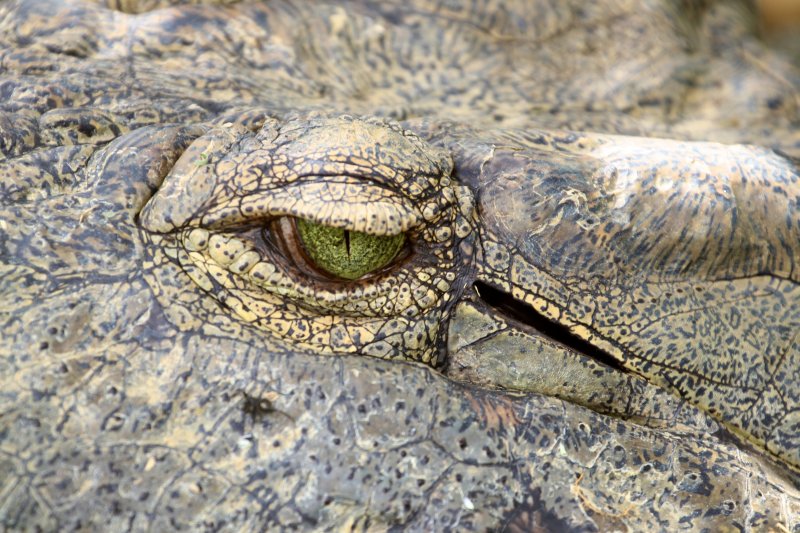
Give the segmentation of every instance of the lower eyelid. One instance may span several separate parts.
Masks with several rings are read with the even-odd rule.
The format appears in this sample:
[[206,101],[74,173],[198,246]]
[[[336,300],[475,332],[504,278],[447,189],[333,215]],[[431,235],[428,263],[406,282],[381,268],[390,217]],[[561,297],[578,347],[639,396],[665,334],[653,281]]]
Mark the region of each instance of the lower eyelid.
[[[339,290],[345,285],[373,279],[394,269],[406,262],[413,249],[412,236],[407,234],[404,245],[391,261],[358,279],[350,280],[338,278],[316,266],[314,262],[308,255],[300,237],[293,218],[287,216],[264,220],[238,229],[230,228],[224,233],[217,233],[200,228],[196,228],[184,234],[182,241],[184,247],[197,253],[207,254],[208,258],[221,267],[235,274],[247,276],[258,264],[260,273],[266,266],[268,271],[284,270],[285,274],[296,279],[299,283],[304,284],[303,279],[315,283],[320,283],[332,290]],[[218,242],[222,246],[220,249],[214,248]],[[256,282],[264,280],[256,275]],[[204,246],[198,246],[199,241],[203,241]]]
[[228,266],[228,269],[238,274],[244,274],[250,271],[257,264],[262,261],[262,255],[252,249],[242,254]]

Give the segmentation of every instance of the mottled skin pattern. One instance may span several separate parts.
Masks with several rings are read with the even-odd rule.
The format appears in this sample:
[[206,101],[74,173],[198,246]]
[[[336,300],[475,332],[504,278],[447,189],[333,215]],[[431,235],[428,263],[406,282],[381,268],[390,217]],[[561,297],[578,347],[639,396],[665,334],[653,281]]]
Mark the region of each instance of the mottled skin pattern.
[[[169,7],[161,0],[89,2],[23,0],[0,3],[0,521],[11,530],[216,530],[271,529],[371,530],[731,530],[800,531],[800,255],[798,70],[755,40],[746,6],[730,2],[397,3],[220,2]],[[375,235],[405,233],[412,247],[393,264],[350,284],[305,274],[276,242],[274,220],[292,216]]]

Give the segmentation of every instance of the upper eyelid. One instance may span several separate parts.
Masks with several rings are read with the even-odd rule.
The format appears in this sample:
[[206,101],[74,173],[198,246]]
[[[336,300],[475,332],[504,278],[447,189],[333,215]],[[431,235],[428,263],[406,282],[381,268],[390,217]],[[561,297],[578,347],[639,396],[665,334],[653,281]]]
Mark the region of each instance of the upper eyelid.
[[289,215],[308,219],[323,224],[375,235],[393,235],[419,229],[426,219],[430,221],[446,206],[435,197],[436,183],[449,172],[449,165],[436,163],[426,156],[422,162],[406,153],[415,163],[399,167],[379,154],[361,162],[348,153],[338,155],[329,151],[319,153],[305,151],[309,140],[290,139],[285,148],[277,147],[240,127],[216,128],[192,143],[175,164],[159,190],[142,210],[139,220],[143,228],[154,233],[166,234],[192,227],[222,229],[260,218]]
[[211,210],[194,223],[209,229],[226,228],[257,219],[270,219],[282,216],[291,216],[308,219],[321,224],[377,235],[392,235],[409,231],[423,223],[423,214],[407,198],[387,187],[380,187],[362,182],[333,182],[323,180],[314,182],[294,183],[264,193],[241,196],[232,200],[222,207]]
[[277,182],[255,190],[255,194],[266,194],[290,188],[301,188],[322,183],[329,185],[341,185],[359,187],[363,187],[365,191],[382,190],[390,197],[410,203],[418,202],[424,198],[408,197],[399,187],[381,181],[373,177],[363,175],[337,172],[333,173],[320,172],[299,175],[290,182]]

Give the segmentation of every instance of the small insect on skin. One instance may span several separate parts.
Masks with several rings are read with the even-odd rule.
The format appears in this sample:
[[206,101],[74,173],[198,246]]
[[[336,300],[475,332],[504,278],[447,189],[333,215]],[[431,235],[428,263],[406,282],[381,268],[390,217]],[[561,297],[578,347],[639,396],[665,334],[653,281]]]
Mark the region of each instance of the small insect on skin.
[[293,417],[287,413],[276,408],[274,402],[280,394],[273,391],[268,392],[262,396],[252,395],[243,390],[239,390],[237,394],[241,394],[243,400],[241,406],[242,412],[250,417],[253,423],[262,418],[268,415],[275,414],[280,414],[293,421]]

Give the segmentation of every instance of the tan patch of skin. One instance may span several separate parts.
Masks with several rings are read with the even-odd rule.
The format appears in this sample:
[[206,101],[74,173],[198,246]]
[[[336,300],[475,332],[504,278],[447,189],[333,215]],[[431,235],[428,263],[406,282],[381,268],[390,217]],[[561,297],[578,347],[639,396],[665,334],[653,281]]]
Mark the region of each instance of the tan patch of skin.
[[762,21],[768,31],[778,31],[787,29],[800,27],[800,3],[795,0],[759,0],[757,3]]
[[[779,215],[794,211],[790,158],[753,148],[643,139],[648,136],[697,141],[752,142],[798,156],[796,70],[752,37],[752,24],[732,2],[511,2],[500,3],[356,2],[343,6],[305,2],[191,2],[112,0],[101,2],[16,0],[0,3],[0,144],[3,154],[0,195],[0,446],[0,522],[6,528],[56,530],[288,529],[531,530],[796,529],[800,510],[794,462],[793,356],[786,330],[794,326],[796,236]],[[293,216],[376,235],[409,234],[413,252],[377,275],[345,285],[299,275],[293,258],[265,242],[268,218]],[[476,280],[508,291],[508,300],[535,309],[616,356],[627,374],[562,346],[492,307],[469,286]],[[466,305],[480,315],[463,327],[468,337],[450,357],[470,382],[459,383],[416,361],[439,364]],[[761,329],[721,345],[707,324],[736,318]],[[734,232],[724,205],[741,191],[758,201],[740,205],[744,227]],[[648,333],[683,336],[678,349],[649,354]],[[737,348],[755,340],[769,349],[742,348],[749,367],[719,346]],[[772,456],[726,433],[723,423],[767,447]],[[703,166],[726,180],[683,179]],[[737,380],[728,397],[720,394],[720,378]],[[754,178],[774,174],[778,189]],[[681,187],[688,183],[704,192],[697,198]],[[653,193],[633,173],[651,177]],[[497,391],[502,385],[535,392]],[[727,257],[719,239],[733,242]],[[741,416],[750,403],[754,420]]]

